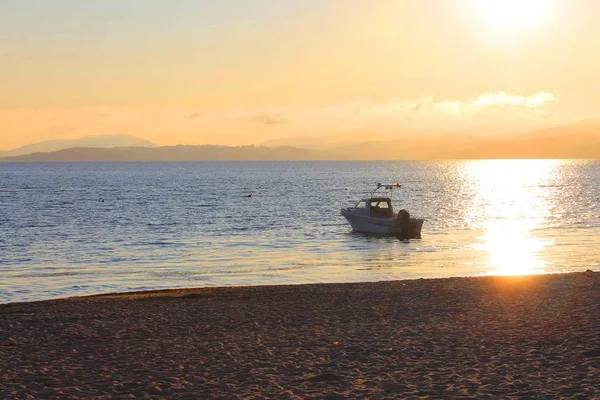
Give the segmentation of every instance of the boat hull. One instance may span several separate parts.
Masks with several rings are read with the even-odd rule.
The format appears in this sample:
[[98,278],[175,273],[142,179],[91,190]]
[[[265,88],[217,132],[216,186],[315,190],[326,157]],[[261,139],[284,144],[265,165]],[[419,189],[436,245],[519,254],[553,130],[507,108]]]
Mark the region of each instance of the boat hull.
[[409,238],[420,238],[421,234],[421,230],[424,220],[416,218],[410,218],[410,223],[403,223],[397,219],[391,218],[378,218],[354,214],[350,211],[346,210],[342,210],[341,215],[343,215],[349,223],[352,229],[357,232],[367,233],[381,235],[390,235],[401,236]]

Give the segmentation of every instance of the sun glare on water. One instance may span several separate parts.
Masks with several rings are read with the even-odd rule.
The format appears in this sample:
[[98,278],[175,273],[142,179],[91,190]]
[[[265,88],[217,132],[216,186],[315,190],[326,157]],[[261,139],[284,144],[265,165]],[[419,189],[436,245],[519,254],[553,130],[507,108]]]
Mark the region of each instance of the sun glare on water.
[[553,0],[476,0],[476,6],[479,12],[485,19],[488,24],[497,29],[503,31],[516,31],[541,24],[550,19],[553,9]]
[[535,230],[551,212],[546,198],[548,194],[546,186],[552,179],[558,164],[556,160],[489,160],[472,163],[469,177],[476,183],[476,205],[473,211],[485,215],[487,223],[483,227],[484,232],[475,248],[483,253],[490,268],[489,275],[527,275],[545,272],[546,263],[540,256],[544,249],[552,244],[534,235]]
[[547,245],[544,241],[534,237],[530,231],[536,227],[520,221],[492,221],[485,226],[486,232],[481,238],[482,242],[478,248],[487,252],[490,265],[492,269],[489,274],[506,276],[511,275],[529,275],[543,273],[545,272],[546,263],[537,255],[542,252]]

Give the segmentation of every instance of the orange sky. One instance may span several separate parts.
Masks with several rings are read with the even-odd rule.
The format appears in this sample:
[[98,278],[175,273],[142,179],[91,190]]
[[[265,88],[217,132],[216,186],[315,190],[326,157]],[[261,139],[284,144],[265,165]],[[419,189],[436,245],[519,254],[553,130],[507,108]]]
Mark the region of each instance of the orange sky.
[[471,126],[558,123],[593,116],[600,111],[600,2],[593,0],[389,0],[374,2],[358,0],[321,1],[313,0],[265,1],[224,0],[219,2],[183,0],[177,3],[155,0],[124,2],[109,0],[88,5],[74,0],[50,2],[6,0],[0,4],[0,151],[42,140],[119,133],[135,135],[160,144],[249,144],[276,137],[352,132],[360,130],[390,133],[415,128],[462,128]]

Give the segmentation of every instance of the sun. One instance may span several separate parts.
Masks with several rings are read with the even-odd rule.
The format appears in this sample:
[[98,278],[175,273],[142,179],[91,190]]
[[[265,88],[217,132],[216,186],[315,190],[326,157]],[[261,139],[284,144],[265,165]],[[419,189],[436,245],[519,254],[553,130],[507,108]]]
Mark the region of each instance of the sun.
[[476,0],[478,10],[491,27],[504,31],[517,31],[532,27],[546,22],[551,16],[553,9],[553,0]]

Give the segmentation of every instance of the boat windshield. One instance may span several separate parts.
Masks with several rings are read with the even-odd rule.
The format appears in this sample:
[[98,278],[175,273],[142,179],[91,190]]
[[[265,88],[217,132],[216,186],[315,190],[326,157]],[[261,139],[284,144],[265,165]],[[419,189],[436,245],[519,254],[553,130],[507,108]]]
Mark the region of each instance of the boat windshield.
[[391,201],[388,199],[371,199],[370,204],[370,216],[375,217],[379,217],[392,218],[392,212]]

